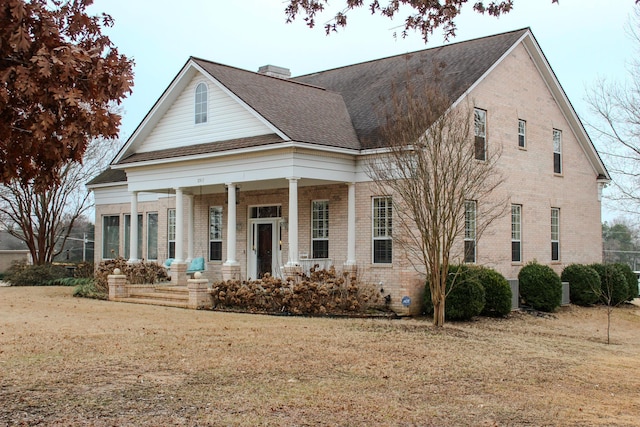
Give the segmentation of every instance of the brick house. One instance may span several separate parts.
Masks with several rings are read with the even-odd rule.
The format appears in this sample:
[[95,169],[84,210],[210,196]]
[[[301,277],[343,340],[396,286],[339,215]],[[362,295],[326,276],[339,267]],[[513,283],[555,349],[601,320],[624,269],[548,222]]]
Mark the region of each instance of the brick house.
[[[205,276],[210,280],[258,278],[265,273],[280,274],[288,269],[307,268],[313,264],[358,270],[362,279],[374,282],[391,295],[392,307],[402,313],[419,311],[424,282],[393,244],[389,220],[394,214],[386,194],[377,194],[363,167],[367,157],[385,147],[377,135],[381,124],[375,113],[376,106],[405,76],[420,75],[428,80],[430,70],[437,64],[454,100],[471,99],[488,149],[494,144],[502,149],[499,167],[506,178],[500,190],[508,201],[507,214],[494,222],[476,244],[472,262],[495,268],[508,278],[515,278],[521,266],[532,260],[551,265],[559,273],[565,264],[601,261],[601,190],[611,178],[529,28],[292,78],[286,69],[265,65],[257,73],[191,57],[113,160],[110,168],[87,185],[96,195],[96,262],[117,255],[130,259],[158,260],[173,258],[176,266],[196,257],[206,258]],[[400,303],[406,295],[413,301],[407,308]]]

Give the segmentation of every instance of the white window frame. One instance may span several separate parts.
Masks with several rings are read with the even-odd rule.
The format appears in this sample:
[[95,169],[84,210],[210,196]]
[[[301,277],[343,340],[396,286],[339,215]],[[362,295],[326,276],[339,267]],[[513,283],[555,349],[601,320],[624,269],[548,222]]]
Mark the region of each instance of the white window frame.
[[[175,258],[175,253],[176,231],[176,208],[170,208],[167,212],[167,258]],[[171,252],[171,245],[173,242],[173,257]]]
[[[103,215],[102,220],[102,259],[113,259],[119,257],[120,235],[120,215]],[[117,218],[117,240],[116,244],[114,248],[107,248],[107,228],[106,223],[108,218]],[[113,255],[109,252],[112,250],[114,251]]]
[[526,121],[522,119],[518,119],[518,147],[523,149],[526,148]]
[[[375,264],[391,264],[393,261],[393,242],[392,237],[393,215],[393,204],[391,196],[377,196],[372,198],[372,262]],[[377,242],[384,241],[390,253],[382,260],[376,258],[376,250]]]
[[[211,206],[209,209],[209,261],[222,261],[223,253],[222,255],[223,227],[223,206]],[[215,244],[213,243],[220,244],[219,257],[213,258],[212,244]]]
[[[522,205],[516,204],[512,204],[511,207],[511,261],[515,263],[522,263]],[[517,251],[518,255],[517,258],[519,259],[515,259],[514,254],[517,252],[513,249],[517,246],[518,250]]]
[[[560,261],[561,256],[560,255],[560,208],[551,208],[551,261]],[[554,255],[554,250],[555,252],[555,258]]]
[[202,82],[196,85],[195,91],[194,102],[194,118],[195,124],[202,124],[207,123],[208,119],[208,87],[206,83]]
[[[476,160],[485,161],[487,157],[487,111],[479,108],[474,108],[474,133],[475,137],[474,142],[474,155]],[[482,143],[482,151],[480,151],[480,140]]]
[[[553,142],[554,164],[554,174],[562,174],[563,170],[562,157],[562,131],[558,129],[553,129]],[[559,166],[556,169],[556,163]]]
[[[311,230],[311,257],[315,259],[325,258],[329,258],[329,200],[312,200],[312,204],[311,209],[312,213]],[[317,256],[320,254],[316,250],[315,242],[326,242],[326,256]]]
[[[466,200],[464,205],[465,211],[464,249],[464,263],[475,263],[477,259],[477,242],[476,238],[477,228],[477,202],[474,200]],[[473,250],[472,257],[469,257],[469,251],[468,246],[472,246]]]

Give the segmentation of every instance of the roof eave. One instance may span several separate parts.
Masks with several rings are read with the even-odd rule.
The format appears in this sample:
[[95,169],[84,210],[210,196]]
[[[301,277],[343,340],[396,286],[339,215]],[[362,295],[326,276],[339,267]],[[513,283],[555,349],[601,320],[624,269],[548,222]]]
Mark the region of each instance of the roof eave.
[[333,147],[303,142],[289,140],[282,143],[275,144],[271,144],[264,146],[253,147],[215,152],[195,155],[174,157],[168,158],[127,163],[112,164],[110,168],[123,170],[133,168],[149,166],[153,166],[183,162],[187,161],[202,160],[217,158],[234,155],[241,155],[271,151],[286,148],[300,148],[311,149],[316,151],[327,152],[338,154],[355,155],[360,154],[360,150],[347,148]]

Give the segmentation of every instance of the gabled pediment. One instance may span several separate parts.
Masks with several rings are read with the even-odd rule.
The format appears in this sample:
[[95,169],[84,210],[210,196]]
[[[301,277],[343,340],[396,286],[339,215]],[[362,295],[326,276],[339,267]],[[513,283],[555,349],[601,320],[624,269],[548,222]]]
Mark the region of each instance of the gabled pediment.
[[[146,116],[113,161],[117,163],[136,154],[190,147],[191,146],[275,134],[284,141],[290,139],[261,115],[245,103],[201,67],[191,57]],[[195,123],[195,95],[196,87],[201,84],[206,88],[206,106],[207,120],[201,123]]]

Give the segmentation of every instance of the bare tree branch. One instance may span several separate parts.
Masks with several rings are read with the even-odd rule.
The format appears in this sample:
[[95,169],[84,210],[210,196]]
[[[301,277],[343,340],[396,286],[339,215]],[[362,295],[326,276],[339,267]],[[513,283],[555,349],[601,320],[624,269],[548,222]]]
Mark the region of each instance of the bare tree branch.
[[384,115],[386,124],[381,132],[389,149],[369,159],[367,172],[382,194],[392,196],[395,215],[393,237],[416,270],[427,276],[434,305],[434,325],[443,326],[447,271],[450,263],[463,261],[464,247],[462,243],[465,233],[466,203],[473,200],[477,206],[474,231],[476,241],[492,221],[506,212],[507,200],[497,200],[492,196],[502,181],[495,165],[502,151],[496,148],[487,151],[483,160],[478,160],[473,134],[473,108],[466,103],[451,108],[452,103],[437,84],[408,83],[405,87],[393,87],[391,99],[384,103]]

